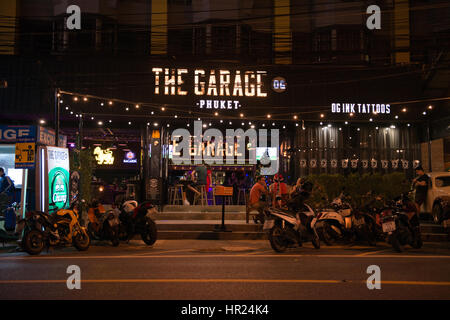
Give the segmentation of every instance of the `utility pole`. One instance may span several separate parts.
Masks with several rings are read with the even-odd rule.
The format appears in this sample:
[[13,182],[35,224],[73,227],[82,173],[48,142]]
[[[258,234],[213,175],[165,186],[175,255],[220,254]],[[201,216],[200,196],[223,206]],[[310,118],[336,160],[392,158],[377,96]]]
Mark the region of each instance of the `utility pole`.
[[54,92],[55,98],[55,108],[54,113],[55,133],[55,142],[56,146],[59,146],[59,139],[60,119],[60,101],[59,96],[60,96],[59,92],[59,88],[55,88],[55,94]]

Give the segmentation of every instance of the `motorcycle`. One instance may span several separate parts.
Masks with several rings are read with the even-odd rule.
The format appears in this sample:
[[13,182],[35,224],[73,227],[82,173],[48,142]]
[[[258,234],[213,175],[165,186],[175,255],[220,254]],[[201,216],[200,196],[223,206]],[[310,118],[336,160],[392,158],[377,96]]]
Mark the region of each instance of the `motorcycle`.
[[335,198],[328,208],[323,209],[318,215],[314,223],[318,231],[326,245],[330,246],[336,241],[340,241],[353,242],[357,239],[365,239],[369,245],[376,245],[375,221],[371,216],[359,210],[353,210],[350,204],[342,193],[339,197]]
[[289,247],[302,246],[302,241],[308,241],[309,237],[313,245],[316,249],[320,249],[320,242],[318,234],[312,222],[315,218],[315,214],[311,207],[305,204],[304,203],[302,210],[296,213],[288,210],[269,207],[264,210],[266,216],[263,227],[263,231],[268,231],[269,239],[272,248],[277,252],[284,252]]
[[129,200],[122,203],[121,210],[119,217],[120,222],[119,229],[119,239],[128,242],[134,235],[139,234],[146,245],[153,245],[157,239],[157,229],[155,223],[150,216],[158,211],[150,202],[144,202],[139,205],[135,200]]
[[118,246],[120,242],[119,239],[119,227],[120,221],[118,217],[118,213],[115,212],[115,210],[108,210],[106,213],[104,208],[101,204],[94,200],[90,206],[88,210],[88,218],[89,220],[87,228],[89,234],[91,239],[100,240],[110,240],[113,246]]
[[36,211],[28,212],[25,219],[20,220],[16,232],[21,234],[23,230],[23,236],[20,243],[24,251],[31,255],[35,255],[40,254],[45,247],[61,245],[73,245],[78,251],[84,251],[88,249],[90,244],[90,238],[85,227],[80,226],[78,211],[73,204],[69,209],[63,209],[58,211],[52,215],[44,212]]
[[387,242],[398,252],[402,252],[403,250],[402,246],[409,244],[413,248],[418,249],[422,247],[422,242],[420,229],[419,225],[415,226],[411,225],[411,218],[415,215],[417,215],[417,206],[409,200],[407,194],[403,194],[403,195],[395,199],[393,203],[392,203],[383,210],[381,215],[382,229],[387,238]]

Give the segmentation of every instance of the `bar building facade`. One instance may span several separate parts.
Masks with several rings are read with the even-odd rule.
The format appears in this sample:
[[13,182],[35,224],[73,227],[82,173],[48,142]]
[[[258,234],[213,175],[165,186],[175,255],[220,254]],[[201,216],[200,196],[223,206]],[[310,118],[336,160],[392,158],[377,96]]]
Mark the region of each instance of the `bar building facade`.
[[[61,129],[74,143],[80,127],[81,115],[85,146],[107,140],[106,148],[128,143],[139,146],[139,168],[129,174],[150,182],[144,187],[150,197],[157,197],[171,172],[182,169],[171,164],[169,145],[172,130],[176,128],[192,128],[199,119],[206,128],[219,128],[224,134],[226,129],[280,129],[280,146],[277,157],[281,173],[293,180],[299,176],[318,173],[381,172],[404,171],[410,176],[418,162],[435,170],[446,170],[449,161],[445,147],[449,140],[448,64],[449,7],[447,1],[417,1],[395,0],[375,1],[381,9],[381,30],[368,30],[366,9],[373,1],[286,0],[240,1],[172,0],[143,1],[44,1],[38,3],[28,0],[9,0],[2,3],[2,10],[8,18],[1,25],[12,24],[14,32],[5,34],[1,41],[0,80],[7,82],[7,87],[0,90],[0,107],[6,121],[21,123],[44,119],[53,126],[54,88],[69,92],[61,97]],[[82,30],[68,30],[65,26],[66,9],[69,4],[79,4],[82,14]],[[238,170],[253,174],[255,166],[217,167],[218,172]],[[443,159],[436,159],[429,153],[441,144]],[[372,106],[390,105],[389,112],[373,112]],[[345,110],[346,104],[353,105],[355,112]],[[337,112],[336,105],[344,106],[344,112]]]

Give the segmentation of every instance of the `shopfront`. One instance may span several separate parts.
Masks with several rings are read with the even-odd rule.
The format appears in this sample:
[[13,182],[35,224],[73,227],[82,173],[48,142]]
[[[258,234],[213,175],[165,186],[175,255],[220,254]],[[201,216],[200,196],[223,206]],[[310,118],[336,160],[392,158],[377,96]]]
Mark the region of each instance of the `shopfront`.
[[[4,168],[6,175],[10,177],[16,189],[10,201],[25,204],[21,206],[21,215],[23,216],[27,210],[43,210],[52,212],[69,206],[69,165],[68,152],[66,148],[55,147],[55,134],[53,130],[39,126],[22,126],[0,125],[0,167]],[[61,135],[59,140],[61,146],[66,144],[67,138]]]
[[[88,145],[99,159],[95,173],[96,177],[109,183],[121,175],[140,182],[140,197],[161,204],[169,203],[169,189],[201,163],[209,165],[212,175],[212,185],[226,184],[233,174],[250,185],[257,172],[267,175],[269,179],[276,173],[281,173],[289,184],[293,184],[299,176],[324,173],[376,173],[403,172],[409,176],[413,175],[414,168],[420,161],[419,131],[423,130],[425,102],[420,101],[419,75],[404,67],[386,69],[354,68],[343,73],[339,66],[295,66],[177,65],[173,63],[146,65],[145,90],[135,92],[132,98],[126,92],[127,100],[119,99],[120,94],[107,96],[88,92],[84,98],[82,93],[65,92],[62,100],[69,101],[70,107],[63,107],[63,117],[70,119],[82,114],[84,125],[97,130],[120,128],[134,130],[137,146],[117,154],[120,147],[116,144],[124,138],[117,134],[114,146],[97,141]],[[236,138],[227,142],[227,130],[232,130]],[[254,130],[255,144],[250,140]],[[401,88],[395,85],[400,81],[404,84]],[[134,70],[131,62],[128,69]]]

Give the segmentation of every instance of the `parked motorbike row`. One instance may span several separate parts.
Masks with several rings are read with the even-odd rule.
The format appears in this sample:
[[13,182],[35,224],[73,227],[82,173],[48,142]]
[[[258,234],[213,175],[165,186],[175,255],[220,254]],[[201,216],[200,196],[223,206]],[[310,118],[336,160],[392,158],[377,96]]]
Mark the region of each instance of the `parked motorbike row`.
[[23,234],[20,242],[23,250],[31,255],[37,255],[46,247],[62,245],[63,246],[73,245],[78,251],[84,251],[88,249],[92,240],[110,240],[113,246],[118,246],[121,240],[127,242],[136,235],[140,235],[143,241],[148,245],[153,245],[157,239],[157,230],[156,225],[151,216],[157,210],[148,202],[144,202],[139,205],[136,201],[130,200],[123,203],[120,207],[106,211],[99,202],[94,201],[89,205],[87,226],[86,228],[79,214],[79,203],[75,203],[68,209],[60,210],[51,215],[47,213],[38,211],[28,212],[25,218],[19,221],[16,228],[16,234]]
[[[343,193],[328,205],[316,211],[304,203],[296,208],[292,208],[288,205],[278,208],[267,206],[264,210],[264,223],[263,230],[267,231],[271,247],[277,252],[283,252],[290,247],[301,246],[303,241],[310,240],[315,248],[319,250],[321,241],[330,246],[337,242],[346,243],[353,243],[357,241],[364,241],[371,246],[375,246],[377,241],[386,241],[398,252],[402,252],[405,245],[409,245],[415,248],[421,248],[422,243],[418,217],[418,207],[410,199],[411,193],[403,194],[392,201],[385,201],[381,198],[368,193],[367,198],[374,198],[359,208],[352,208],[349,198]],[[312,188],[310,185],[309,189],[301,192],[303,197],[302,202],[308,198]],[[375,202],[382,203],[376,207]]]

